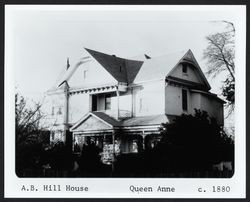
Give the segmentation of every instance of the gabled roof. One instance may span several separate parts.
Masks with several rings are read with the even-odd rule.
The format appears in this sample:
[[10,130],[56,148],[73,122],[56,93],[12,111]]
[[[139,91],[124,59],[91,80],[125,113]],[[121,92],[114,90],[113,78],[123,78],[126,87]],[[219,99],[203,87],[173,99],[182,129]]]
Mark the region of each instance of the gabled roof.
[[152,57],[151,59],[145,60],[142,66],[140,71],[137,75],[134,82],[137,82],[150,80],[162,78],[165,78],[168,73],[175,67],[185,54],[188,51],[182,51],[174,53],[173,53],[157,57]]
[[[178,66],[178,64],[186,60],[186,59],[193,62],[201,77],[208,89],[212,89],[193,55],[192,50],[186,50],[168,54],[158,57],[151,57],[147,59],[144,57],[143,61],[121,58],[114,55],[110,55],[89,49],[85,48],[88,53],[111,75],[119,82],[123,82],[128,84],[132,83],[136,83],[145,81],[164,78],[170,75],[173,70]],[[57,87],[61,85],[64,81],[68,81],[70,77],[74,74],[77,68],[82,64],[91,61],[90,56],[82,58],[75,66],[67,68],[57,82]]]
[[[198,70],[199,74],[204,82],[208,89],[209,91],[211,88],[211,87],[202,71],[192,52],[190,49],[189,49],[181,59],[178,63],[183,62],[187,62],[187,61],[191,62],[195,64],[195,68]],[[168,76],[173,72],[175,68],[174,68],[168,73],[167,77]]]
[[[110,129],[126,129],[127,127],[132,128],[130,127],[150,126],[158,126],[162,124],[162,123],[171,122],[176,116],[161,114],[163,115],[155,115],[136,117],[129,118],[122,120],[117,120],[115,119],[103,112],[89,112],[76,123],[72,126],[70,130],[73,131],[78,131],[84,123],[90,116],[93,116],[98,119],[102,121],[102,122],[110,127]],[[102,130],[106,129],[106,126],[102,125],[104,126],[98,126],[101,128],[96,129],[95,127],[95,131],[98,130],[102,131]]]
[[113,118],[102,112],[90,112],[88,113],[82,117],[79,121],[72,126],[70,130],[73,131],[75,130],[85,122],[85,120],[87,120],[90,116],[94,116],[96,118],[100,120],[105,124],[112,128],[118,126],[120,126],[120,122]]
[[189,61],[195,64],[196,69],[198,70],[199,74],[204,82],[208,89],[212,89],[211,88],[208,82],[194,56],[191,50],[184,50],[178,52],[172,53],[158,57],[153,58],[145,60],[141,68],[134,81],[135,83],[144,81],[157,79],[161,78],[165,78],[165,77],[170,75],[178,65],[180,63],[185,61]]
[[118,82],[131,83],[133,82],[135,77],[139,71],[142,65],[143,61],[139,61],[126,59],[118,57],[114,55],[110,55],[96,51],[89,49],[85,48],[95,60],[107,70]]
[[113,126],[118,126],[120,125],[119,121],[118,121],[110,116],[103,112],[99,112],[95,111],[97,112],[90,112],[95,115],[109,124]]

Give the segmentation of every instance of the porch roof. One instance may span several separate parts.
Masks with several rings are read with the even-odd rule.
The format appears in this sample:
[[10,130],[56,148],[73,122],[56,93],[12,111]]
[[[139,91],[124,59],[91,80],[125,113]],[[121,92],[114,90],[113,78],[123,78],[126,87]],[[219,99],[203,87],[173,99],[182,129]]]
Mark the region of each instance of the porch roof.
[[140,126],[144,126],[159,125],[163,123],[165,123],[169,121],[169,117],[167,115],[163,114],[161,115],[154,115],[148,116],[134,117],[121,121],[121,127],[127,127]]
[[99,112],[95,111],[97,112],[90,112],[95,115],[101,119],[105,122],[113,126],[120,126],[120,122],[119,121],[115,119],[103,112]]

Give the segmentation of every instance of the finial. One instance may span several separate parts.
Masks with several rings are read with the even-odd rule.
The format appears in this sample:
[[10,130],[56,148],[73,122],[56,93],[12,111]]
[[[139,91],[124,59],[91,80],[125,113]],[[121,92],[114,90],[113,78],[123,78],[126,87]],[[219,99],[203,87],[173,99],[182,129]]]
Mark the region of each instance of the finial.
[[67,71],[70,66],[69,62],[69,58],[67,58]]
[[146,59],[151,59],[151,57],[145,54],[144,55]]

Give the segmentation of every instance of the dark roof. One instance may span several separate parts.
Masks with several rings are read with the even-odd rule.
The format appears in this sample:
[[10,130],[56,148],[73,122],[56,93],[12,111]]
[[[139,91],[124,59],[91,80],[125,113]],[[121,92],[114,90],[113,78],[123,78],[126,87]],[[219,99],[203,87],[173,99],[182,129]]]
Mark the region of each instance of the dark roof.
[[85,48],[95,60],[107,70],[118,82],[132,83],[133,82],[143,63],[143,61],[139,61],[126,59],[118,57],[114,55],[110,55],[96,51],[89,49]]
[[165,123],[170,121],[176,116],[171,116],[163,114],[161,115],[155,115],[147,116],[135,117],[127,119],[121,122],[121,126],[125,127],[142,126],[159,125],[163,123]]
[[[163,123],[171,122],[177,117],[172,115],[167,115],[163,114],[161,115],[157,115],[145,116],[128,118],[124,120],[118,120],[110,116],[103,112],[90,112],[81,119],[71,127],[71,130],[75,130],[81,125],[82,125],[87,118],[88,117],[92,115],[96,116],[108,124],[109,124],[113,127],[117,127],[121,129],[123,129],[123,127],[129,127],[152,126],[159,125]],[[99,129],[102,130],[102,128]]]
[[122,120],[119,121],[103,112],[90,112],[95,115],[104,121],[113,126],[122,127],[144,126],[157,125],[158,125],[162,123],[171,122],[176,116],[161,114],[163,115],[153,115],[147,116],[135,117],[129,118]]
[[119,121],[111,117],[105,113],[103,112],[90,112],[97,116],[104,121],[108,123],[113,126],[122,127],[128,127],[139,126],[143,126],[158,125],[162,123],[165,123],[173,119],[176,116],[171,116],[163,114],[161,115],[154,115],[148,116],[134,117]]
[[103,112],[90,112],[95,115],[104,121],[113,126],[120,126],[120,122],[110,116]]

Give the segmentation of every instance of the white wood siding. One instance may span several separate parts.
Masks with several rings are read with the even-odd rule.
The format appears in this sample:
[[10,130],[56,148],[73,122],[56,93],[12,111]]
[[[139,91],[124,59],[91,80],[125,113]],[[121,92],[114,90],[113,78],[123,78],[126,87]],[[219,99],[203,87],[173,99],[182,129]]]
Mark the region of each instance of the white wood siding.
[[[75,87],[82,86],[80,87],[97,86],[103,84],[112,83],[116,83],[117,81],[101,66],[98,62],[93,59],[93,60],[90,61],[79,66],[71,77],[68,82],[70,87]],[[84,78],[84,74],[86,74],[86,78]],[[86,71],[86,73],[83,72]]]
[[133,90],[133,110],[134,116],[145,116],[150,115],[163,114],[164,112],[164,82],[163,80],[160,80],[156,81],[146,82],[135,88]]

